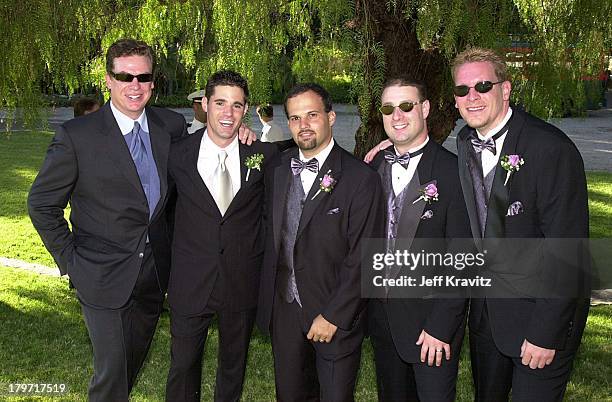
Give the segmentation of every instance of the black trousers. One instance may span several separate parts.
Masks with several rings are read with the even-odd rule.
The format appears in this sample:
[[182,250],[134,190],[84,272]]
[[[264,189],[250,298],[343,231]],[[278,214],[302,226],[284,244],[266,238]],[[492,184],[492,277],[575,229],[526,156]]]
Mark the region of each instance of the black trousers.
[[119,309],[108,309],[95,307],[87,304],[80,299],[83,316],[93,348],[94,360],[94,373],[91,379],[88,392],[88,401],[127,401],[137,376],[149,349],[162,308],[163,296],[156,273],[153,255],[148,245],[145,250],[141,269],[128,303]]
[[440,367],[430,366],[419,361],[411,362],[404,361],[400,356],[395,345],[383,301],[371,300],[368,305],[368,326],[375,359],[378,394],[379,401],[392,402],[398,401],[442,402],[446,401],[451,402],[455,401],[458,366],[460,350],[452,351],[453,358],[449,361],[443,360]]
[[492,334],[485,301],[485,307],[477,324],[474,328],[470,327],[470,349],[472,372],[475,389],[475,400],[479,402],[505,402],[509,400],[509,394],[512,389],[512,402],[551,402],[562,401],[566,386],[569,379],[576,351],[557,351],[551,364],[542,369],[532,369],[522,364],[521,358],[507,356],[501,353],[495,344]]
[[296,301],[288,303],[280,297],[278,290],[275,296],[272,323],[272,344],[274,359],[276,394],[277,400],[281,402],[296,401],[353,401],[356,379],[360,363],[361,353],[360,346],[352,353],[332,359],[325,358],[317,352],[312,341],[306,338],[311,323],[304,320],[302,309]]
[[201,394],[201,382],[203,353],[210,325],[216,314],[218,322],[219,343],[218,350],[218,363],[214,397],[214,401],[239,401],[242,392],[246,368],[248,349],[254,323],[256,310],[252,309],[237,312],[225,311],[214,291],[207,306],[201,315],[193,316],[183,316],[171,310],[171,363],[167,381],[166,394],[166,401],[170,402],[187,401],[199,401]]

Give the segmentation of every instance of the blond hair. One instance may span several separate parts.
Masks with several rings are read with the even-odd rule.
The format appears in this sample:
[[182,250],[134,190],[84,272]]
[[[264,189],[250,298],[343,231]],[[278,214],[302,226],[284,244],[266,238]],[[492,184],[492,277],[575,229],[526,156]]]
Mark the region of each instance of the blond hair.
[[509,78],[506,65],[504,61],[494,50],[485,48],[473,47],[468,47],[468,48],[456,56],[452,63],[452,74],[454,80],[457,69],[463,65],[468,63],[481,62],[488,62],[493,66],[495,75],[499,81],[507,81]]

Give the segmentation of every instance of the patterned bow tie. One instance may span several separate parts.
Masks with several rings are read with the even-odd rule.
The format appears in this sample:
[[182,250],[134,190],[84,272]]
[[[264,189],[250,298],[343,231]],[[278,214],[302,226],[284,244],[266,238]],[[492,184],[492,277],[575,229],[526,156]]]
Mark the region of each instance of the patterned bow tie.
[[496,149],[495,140],[490,137],[483,140],[479,139],[475,133],[470,140],[474,149],[476,153],[480,153],[486,149],[490,151],[493,155],[496,155]]
[[398,163],[399,164],[406,169],[408,168],[409,163],[411,155],[408,152],[402,155],[398,155],[393,152],[387,151],[385,151],[384,157],[386,161],[390,164]]
[[306,169],[314,173],[318,173],[319,165],[318,167],[318,162],[316,158],[312,158],[310,161],[304,162],[299,159],[295,158],[291,158],[291,168],[294,175],[299,175],[305,169]]

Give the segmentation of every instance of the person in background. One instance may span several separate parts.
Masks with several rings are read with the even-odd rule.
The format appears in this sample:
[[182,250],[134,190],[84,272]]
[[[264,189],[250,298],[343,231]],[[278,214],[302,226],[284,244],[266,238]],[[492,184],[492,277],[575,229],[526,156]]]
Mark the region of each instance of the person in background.
[[206,127],[207,121],[207,114],[204,110],[202,106],[202,100],[205,95],[205,90],[198,90],[188,95],[187,99],[192,101],[192,108],[194,113],[194,117],[192,121],[188,124],[188,128],[187,130],[188,134],[192,134],[201,129]]
[[272,105],[267,104],[265,105],[261,105],[256,108],[256,112],[263,126],[262,130],[261,141],[264,142],[275,142],[282,141],[288,139],[288,136],[285,136],[281,127],[276,124],[273,120],[273,114],[274,114]]
[[74,117],[82,116],[96,111],[100,109],[100,103],[95,99],[87,97],[82,97],[75,102],[73,107]]

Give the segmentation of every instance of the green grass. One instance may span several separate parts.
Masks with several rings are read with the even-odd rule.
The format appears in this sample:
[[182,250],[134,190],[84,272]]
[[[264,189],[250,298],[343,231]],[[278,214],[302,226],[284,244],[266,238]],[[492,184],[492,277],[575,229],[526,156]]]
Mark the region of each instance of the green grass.
[[[12,268],[0,267],[0,316],[2,320],[0,331],[0,383],[6,388],[7,383],[65,383],[70,391],[59,400],[79,401],[86,399],[87,386],[92,370],[91,348],[76,299],[64,278],[48,277]],[[592,308],[566,397],[567,401],[612,401],[609,394],[612,385],[609,364],[612,360],[612,306],[599,306]],[[164,313],[157,330],[150,354],[134,390],[132,401],[163,401],[165,383],[169,361],[169,317]],[[271,347],[268,339],[256,333],[251,342],[249,360],[243,397],[245,401],[274,401],[274,383]],[[366,340],[356,395],[358,401],[376,401],[376,388],[371,346]],[[212,400],[216,364],[217,332],[213,327],[205,353],[202,392],[202,400]],[[458,383],[458,401],[469,401],[473,399],[467,345],[464,345]],[[48,397],[37,400],[58,400]],[[0,388],[0,399],[4,396]]]
[[[58,398],[15,398],[10,400],[86,400],[87,385],[92,371],[91,349],[78,303],[64,278],[47,277],[11,268],[0,267],[0,383],[6,390],[6,384],[20,382],[66,383],[70,392]],[[42,162],[51,133],[15,133],[9,137],[0,135],[0,255],[54,267],[53,261],[44,248],[27,215],[26,200],[28,190]],[[612,401],[610,394],[612,371],[609,366],[612,361],[612,306],[592,307],[586,330],[566,396],[567,401]],[[169,317],[163,314],[149,356],[133,392],[133,401],[154,401],[163,400],[169,357]],[[274,401],[274,382],[270,340],[256,333],[252,338],[243,401]],[[593,237],[612,238],[612,174],[587,172],[591,220],[591,233]],[[371,345],[365,341],[356,396],[359,401],[376,401],[376,388]],[[206,348],[201,400],[212,400],[216,362],[217,332],[213,327]],[[473,398],[467,347],[463,346],[458,385],[458,401],[469,401]],[[4,398],[4,389],[0,389],[0,401]]]

